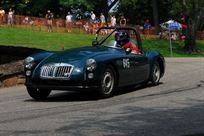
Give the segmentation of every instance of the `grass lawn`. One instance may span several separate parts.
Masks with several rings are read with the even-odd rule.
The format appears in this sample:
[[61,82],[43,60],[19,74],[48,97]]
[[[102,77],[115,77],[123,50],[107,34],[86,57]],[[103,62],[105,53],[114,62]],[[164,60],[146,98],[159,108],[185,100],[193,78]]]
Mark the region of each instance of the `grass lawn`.
[[[91,43],[95,36],[93,35],[89,35],[73,33],[55,32],[50,33],[46,32],[35,31],[30,29],[20,28],[14,28],[0,27],[0,45],[11,46],[19,46],[31,48],[37,48],[52,51],[58,51],[64,49],[75,48],[83,46],[91,46]],[[167,57],[170,56],[169,45],[169,41],[165,40],[155,39],[151,39],[147,40],[144,39],[142,40],[143,44],[143,48],[146,50],[156,50],[160,52],[162,54]],[[173,56],[176,57],[204,57],[204,41],[197,41],[197,45],[196,46],[199,52],[197,53],[191,54],[187,54],[182,51],[183,45],[185,45],[181,42],[172,42],[173,50]]]

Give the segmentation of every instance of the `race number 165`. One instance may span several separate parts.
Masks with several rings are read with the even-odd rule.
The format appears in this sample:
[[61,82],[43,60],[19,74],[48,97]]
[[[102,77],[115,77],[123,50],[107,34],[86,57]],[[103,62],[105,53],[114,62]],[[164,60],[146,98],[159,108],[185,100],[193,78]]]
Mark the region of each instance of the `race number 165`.
[[129,59],[123,59],[123,68],[130,68],[130,63]]

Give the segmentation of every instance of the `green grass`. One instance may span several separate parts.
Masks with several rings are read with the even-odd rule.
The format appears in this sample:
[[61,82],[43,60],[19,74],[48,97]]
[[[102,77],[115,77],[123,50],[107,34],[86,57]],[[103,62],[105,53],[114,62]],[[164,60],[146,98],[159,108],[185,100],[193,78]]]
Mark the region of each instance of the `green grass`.
[[55,32],[51,33],[45,32],[41,32],[23,28],[6,28],[0,27],[0,45],[13,46],[19,46],[33,48],[37,48],[52,51],[58,51],[63,49],[61,48],[74,48],[87,45],[90,45],[92,40],[94,39],[94,36],[92,35],[77,34],[63,33],[59,33]]
[[[18,46],[32,48],[37,48],[52,51],[58,51],[63,49],[75,48],[85,46],[91,46],[91,43],[94,38],[94,35],[89,35],[73,33],[55,32],[50,33],[46,32],[38,31],[33,30],[24,28],[14,28],[0,27],[0,45],[11,46]],[[143,48],[146,50],[156,50],[158,51],[165,56],[168,57],[170,56],[169,42],[168,40],[152,39],[146,40],[142,40],[143,44]],[[204,41],[197,41],[197,45],[196,46],[198,50],[198,53],[188,54],[184,52],[183,51],[182,47],[183,49],[184,44],[181,42],[175,41],[177,42],[172,42],[173,50],[173,56],[176,57],[204,57]]]
[[[184,43],[180,41],[172,41],[172,46],[173,56],[176,57],[204,57],[204,42],[202,41],[197,41],[196,48],[198,51],[198,52],[190,54],[186,53],[183,48],[184,47]],[[170,51],[170,42],[167,40],[156,39],[158,40],[153,39],[155,40],[143,40],[143,48],[146,50],[156,50],[158,51],[166,57],[170,57],[171,56]]]

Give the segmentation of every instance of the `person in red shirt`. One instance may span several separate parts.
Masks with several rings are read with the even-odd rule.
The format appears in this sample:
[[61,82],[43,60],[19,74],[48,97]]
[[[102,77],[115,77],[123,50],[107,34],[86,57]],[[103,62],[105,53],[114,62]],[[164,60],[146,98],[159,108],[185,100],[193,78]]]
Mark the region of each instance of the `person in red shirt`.
[[115,39],[117,43],[117,45],[125,49],[129,48],[130,50],[131,48],[131,53],[137,54],[141,54],[139,48],[133,45],[130,41],[130,37],[128,33],[123,31],[119,31],[121,32],[117,32],[115,35]]
[[188,26],[187,27],[186,16],[184,16],[181,18],[182,24],[181,22],[182,30],[181,37],[180,37],[182,41],[185,41],[186,39],[186,30]]

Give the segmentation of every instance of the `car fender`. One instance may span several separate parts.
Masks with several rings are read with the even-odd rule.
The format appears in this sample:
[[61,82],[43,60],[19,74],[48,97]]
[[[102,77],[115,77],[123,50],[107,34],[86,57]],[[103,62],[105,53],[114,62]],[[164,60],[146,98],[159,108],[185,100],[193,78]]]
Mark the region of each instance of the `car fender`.
[[150,66],[150,71],[152,71],[153,66],[157,61],[159,63],[161,70],[161,77],[164,75],[165,71],[165,59],[164,58],[159,52],[155,51],[149,51],[145,52],[145,55],[148,57]]
[[50,56],[54,54],[53,52],[39,52],[41,53],[36,53],[29,56],[32,57],[33,57],[36,63],[38,63]]

